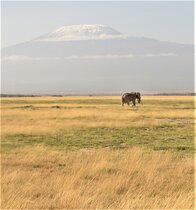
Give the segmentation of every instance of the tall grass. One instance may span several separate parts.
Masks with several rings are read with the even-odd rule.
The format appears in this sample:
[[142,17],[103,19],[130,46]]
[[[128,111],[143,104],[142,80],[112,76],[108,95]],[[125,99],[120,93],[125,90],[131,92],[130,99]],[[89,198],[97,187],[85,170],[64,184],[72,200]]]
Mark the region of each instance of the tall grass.
[[139,148],[126,149],[122,150],[100,149],[82,149],[75,151],[62,151],[51,149],[44,147],[28,147],[18,149],[2,156],[2,209],[100,209],[182,209],[193,209],[194,201],[194,190],[193,185],[194,169],[193,160],[189,157],[183,158],[169,153],[153,152]]

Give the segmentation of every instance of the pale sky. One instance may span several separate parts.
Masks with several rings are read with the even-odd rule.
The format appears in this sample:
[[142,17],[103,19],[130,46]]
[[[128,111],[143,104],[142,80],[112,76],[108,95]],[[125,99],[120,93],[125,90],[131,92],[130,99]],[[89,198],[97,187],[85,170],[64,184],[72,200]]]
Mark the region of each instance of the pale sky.
[[93,2],[35,2],[10,2],[2,2],[2,11],[1,15],[2,19],[2,47],[9,46],[23,42],[28,41],[64,25],[81,24],[103,24],[111,27],[126,35],[135,36],[155,38],[161,40],[182,43],[194,43],[194,3],[190,1],[144,2]]

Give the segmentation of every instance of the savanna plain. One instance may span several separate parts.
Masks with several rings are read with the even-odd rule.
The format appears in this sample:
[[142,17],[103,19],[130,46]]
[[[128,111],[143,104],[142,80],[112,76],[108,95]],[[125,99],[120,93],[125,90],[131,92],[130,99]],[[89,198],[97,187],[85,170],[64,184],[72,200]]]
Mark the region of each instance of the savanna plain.
[[194,209],[194,96],[146,96],[142,97],[143,104],[132,107],[120,105],[120,96],[68,96],[66,97],[35,97],[1,98],[1,209]]

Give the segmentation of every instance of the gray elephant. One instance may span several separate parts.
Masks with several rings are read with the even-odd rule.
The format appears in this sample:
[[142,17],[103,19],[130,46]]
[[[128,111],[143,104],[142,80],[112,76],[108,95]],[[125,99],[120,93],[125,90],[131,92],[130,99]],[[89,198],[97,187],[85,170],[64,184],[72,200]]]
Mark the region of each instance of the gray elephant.
[[124,106],[124,104],[130,105],[130,102],[132,102],[134,107],[135,105],[136,107],[136,101],[137,99],[138,103],[141,103],[141,94],[138,92],[132,92],[130,93],[125,93],[122,95],[121,102],[122,106]]

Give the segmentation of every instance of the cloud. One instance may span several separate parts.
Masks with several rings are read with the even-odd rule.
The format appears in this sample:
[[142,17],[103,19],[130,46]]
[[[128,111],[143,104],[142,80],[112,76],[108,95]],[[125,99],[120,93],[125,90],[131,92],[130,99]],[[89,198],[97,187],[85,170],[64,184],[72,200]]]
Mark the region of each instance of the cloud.
[[116,58],[114,59],[123,58],[133,58],[134,56],[133,54],[119,55],[111,54],[107,54],[105,55],[90,55],[78,56],[74,56],[64,57],[64,59],[112,59]]
[[177,56],[177,54],[173,53],[163,53],[159,55],[163,56]]
[[156,54],[152,54],[148,53],[150,54],[146,54],[143,56],[148,57],[152,57],[156,56]]
[[21,55],[20,56],[16,55],[8,56],[3,56],[1,59],[1,61],[32,61],[49,60],[66,60],[83,59],[124,59],[130,59],[136,57],[149,57],[172,56],[176,56],[178,55],[174,53],[170,53],[152,54],[151,53],[142,55],[126,54],[121,55],[115,54],[97,55],[75,55],[64,57],[33,57]]
[[64,57],[39,57],[21,56],[15,56],[17,55],[10,56],[6,56],[2,57],[1,61],[31,61],[48,60],[66,60],[83,59],[110,59],[127,58],[131,58],[135,56],[133,54],[121,55],[109,54],[105,54],[107,55],[86,55],[80,56],[76,55]]
[[151,53],[143,55],[146,57],[150,57],[161,56],[177,56],[177,54],[173,53],[166,53],[154,54]]
[[23,61],[36,60],[40,60],[43,58],[35,57],[25,56],[21,55],[23,56],[19,55],[21,56],[13,55],[11,56],[3,56],[1,59],[1,61]]

